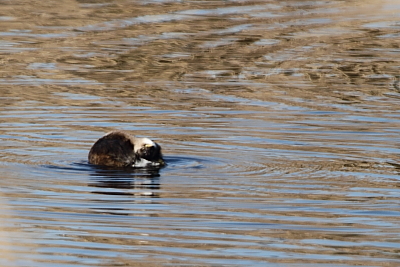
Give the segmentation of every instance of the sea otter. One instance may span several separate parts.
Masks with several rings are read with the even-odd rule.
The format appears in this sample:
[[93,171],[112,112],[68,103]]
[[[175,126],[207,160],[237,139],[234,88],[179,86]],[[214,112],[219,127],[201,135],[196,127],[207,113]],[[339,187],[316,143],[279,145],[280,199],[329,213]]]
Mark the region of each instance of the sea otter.
[[95,142],[95,143],[90,150],[88,157],[89,163],[96,165],[99,165],[113,167],[133,167],[137,168],[142,167],[161,167],[165,165],[165,162],[162,155],[160,146],[156,143],[148,138],[138,138],[122,131],[114,131],[105,135]]

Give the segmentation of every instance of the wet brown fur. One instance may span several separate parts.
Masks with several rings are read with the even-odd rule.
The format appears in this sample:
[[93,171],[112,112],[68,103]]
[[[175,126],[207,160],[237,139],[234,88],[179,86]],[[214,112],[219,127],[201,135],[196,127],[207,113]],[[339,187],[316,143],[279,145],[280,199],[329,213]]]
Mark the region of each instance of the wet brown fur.
[[136,156],[134,150],[134,137],[126,133],[117,131],[118,132],[112,132],[104,136],[97,141],[92,147],[88,155],[89,163],[97,165],[121,167],[131,166],[134,161],[135,163]]

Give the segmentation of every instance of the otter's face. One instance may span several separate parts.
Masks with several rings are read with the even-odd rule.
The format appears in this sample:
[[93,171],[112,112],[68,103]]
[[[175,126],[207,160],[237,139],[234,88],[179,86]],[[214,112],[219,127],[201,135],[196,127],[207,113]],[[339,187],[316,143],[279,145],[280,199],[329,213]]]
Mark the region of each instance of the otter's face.
[[147,138],[143,138],[138,148],[135,147],[135,154],[139,157],[148,161],[162,165],[166,164],[165,163],[162,156],[161,149],[161,148],[158,144]]

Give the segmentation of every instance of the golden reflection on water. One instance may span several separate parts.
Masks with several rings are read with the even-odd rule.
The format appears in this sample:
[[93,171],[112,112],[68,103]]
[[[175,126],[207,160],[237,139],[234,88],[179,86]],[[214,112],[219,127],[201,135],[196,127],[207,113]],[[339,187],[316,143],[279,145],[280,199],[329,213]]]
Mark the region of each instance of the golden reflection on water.
[[[398,113],[399,87],[399,4],[394,1],[313,1],[99,1],[49,1],[43,2],[14,1],[1,4],[0,15],[0,125],[1,205],[4,212],[0,219],[0,239],[1,266],[138,266],[142,265],[263,266],[267,264],[335,266],[371,265],[392,266],[398,264],[399,216],[399,150],[397,145],[400,122]],[[169,165],[158,173],[143,171],[112,171],[90,167],[86,161],[88,149],[103,134],[115,129],[121,129],[152,138],[162,145]]]

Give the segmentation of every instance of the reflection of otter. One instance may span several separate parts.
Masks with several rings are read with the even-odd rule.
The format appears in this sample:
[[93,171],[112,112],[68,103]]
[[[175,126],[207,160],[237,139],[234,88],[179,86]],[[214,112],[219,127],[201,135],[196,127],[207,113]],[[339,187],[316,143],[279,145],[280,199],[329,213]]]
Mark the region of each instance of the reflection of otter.
[[89,163],[99,165],[113,167],[161,167],[165,165],[165,162],[162,157],[161,148],[158,144],[147,138],[137,138],[127,133],[120,131],[115,131],[105,135],[96,142],[92,147],[88,155]]
[[129,195],[143,197],[157,198],[159,195],[158,191],[161,187],[159,169],[155,168],[116,169],[112,167],[102,166],[96,166],[93,170],[91,181],[89,182],[89,186],[99,188],[91,192],[95,194],[114,195]]

